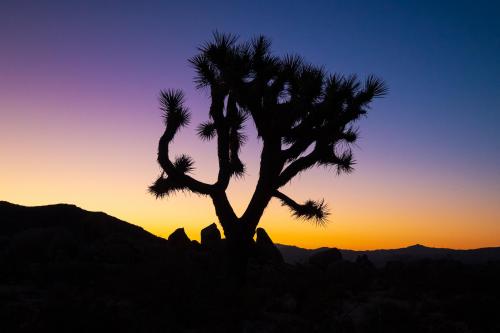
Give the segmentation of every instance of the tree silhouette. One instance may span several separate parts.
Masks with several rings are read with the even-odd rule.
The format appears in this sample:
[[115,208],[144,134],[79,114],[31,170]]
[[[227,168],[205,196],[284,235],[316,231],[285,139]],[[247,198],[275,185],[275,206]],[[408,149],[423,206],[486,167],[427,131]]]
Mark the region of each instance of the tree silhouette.
[[[202,182],[189,175],[193,168],[193,160],[187,155],[182,155],[172,160],[169,155],[169,145],[180,128],[190,123],[190,112],[184,105],[184,93],[179,90],[165,90],[160,92],[160,107],[164,114],[165,130],[159,141],[158,150],[158,161],[163,171],[161,175],[150,187],[150,192],[159,198],[181,191],[188,191],[211,197],[218,218],[231,249],[236,252],[243,253],[248,250],[260,219],[267,205],[273,197],[289,208],[295,217],[313,221],[318,224],[324,224],[329,214],[324,201],[309,200],[304,203],[298,203],[280,189],[298,174],[316,166],[333,167],[337,174],[350,173],[353,169],[354,161],[351,147],[358,137],[358,131],[354,124],[362,116],[366,114],[373,99],[384,95],[387,91],[385,83],[371,75],[363,83],[356,76],[328,75],[323,68],[306,63],[300,56],[290,55],[279,57],[270,52],[270,41],[261,35],[248,42],[240,43],[235,35],[215,33],[212,40],[199,48],[199,54],[189,60],[196,71],[195,83],[198,89],[208,89],[211,100],[208,120],[198,126],[197,133],[202,140],[217,140],[217,151],[219,166],[217,181],[212,184]],[[262,145],[258,182],[248,206],[241,216],[236,215],[228,200],[226,191],[232,177],[244,177],[245,165],[240,158],[240,151],[246,140],[245,122],[253,122]]]

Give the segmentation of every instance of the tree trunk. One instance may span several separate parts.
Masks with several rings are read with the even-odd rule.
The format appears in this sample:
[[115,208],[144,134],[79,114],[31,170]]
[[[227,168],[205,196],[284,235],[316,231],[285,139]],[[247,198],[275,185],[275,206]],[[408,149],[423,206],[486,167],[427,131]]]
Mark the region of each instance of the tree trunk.
[[254,245],[253,236],[255,231],[250,229],[245,225],[239,223],[230,230],[225,230],[225,234],[227,243],[227,261],[229,273],[235,280],[239,284],[244,284],[246,280],[248,261]]

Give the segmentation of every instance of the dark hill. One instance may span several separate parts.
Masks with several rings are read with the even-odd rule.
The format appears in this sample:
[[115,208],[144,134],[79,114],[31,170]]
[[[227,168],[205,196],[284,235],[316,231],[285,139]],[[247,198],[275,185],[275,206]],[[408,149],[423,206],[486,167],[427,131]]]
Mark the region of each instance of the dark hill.
[[[427,247],[419,244],[407,247],[398,249],[388,249],[360,251],[339,249],[344,259],[351,261],[355,261],[358,256],[364,255],[377,266],[382,267],[387,263],[393,261],[400,261],[404,262],[415,261],[426,259],[439,260],[443,259],[454,260],[467,264],[483,264],[492,261],[500,261],[500,247],[496,247],[465,250],[456,250],[452,249]],[[285,261],[289,263],[303,263],[307,262],[310,256],[316,253],[326,250],[328,248],[310,249],[305,249],[293,246],[277,244],[277,246],[282,253]]]
[[118,219],[101,212],[92,212],[86,211],[74,205],[62,204],[32,207],[22,206],[0,201],[0,257],[4,256],[6,260],[11,259],[36,261],[77,259],[82,260],[91,260],[105,262],[116,262],[136,260],[150,260],[158,255],[158,251],[167,246],[166,241],[147,232],[141,228]]
[[100,236],[112,234],[126,234],[135,238],[152,238],[154,236],[139,227],[120,220],[101,212],[90,212],[70,204],[57,204],[53,205],[29,207],[18,205],[3,201],[0,201],[0,212],[2,227],[0,230],[0,235],[10,235],[31,229],[50,228],[59,228],[72,229],[79,232],[91,232],[95,236]]

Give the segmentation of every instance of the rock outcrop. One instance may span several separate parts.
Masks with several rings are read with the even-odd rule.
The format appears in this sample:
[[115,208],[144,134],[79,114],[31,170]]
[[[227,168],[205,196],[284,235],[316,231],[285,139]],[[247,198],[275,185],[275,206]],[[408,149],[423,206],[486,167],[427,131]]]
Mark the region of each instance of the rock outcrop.
[[176,249],[181,250],[186,250],[191,249],[192,245],[191,241],[186,234],[184,228],[177,228],[168,238],[169,245]]
[[221,243],[221,234],[217,227],[216,223],[212,223],[212,224],[208,226],[201,230],[201,244],[203,248],[208,249],[216,249],[220,247]]
[[342,255],[340,251],[336,248],[333,248],[318,252],[312,255],[309,259],[309,264],[317,266],[322,268],[326,268],[331,264],[338,262],[342,260]]
[[284,263],[281,253],[272,241],[269,236],[263,228],[257,228],[256,233],[256,241],[255,243],[256,255],[259,261],[276,264]]

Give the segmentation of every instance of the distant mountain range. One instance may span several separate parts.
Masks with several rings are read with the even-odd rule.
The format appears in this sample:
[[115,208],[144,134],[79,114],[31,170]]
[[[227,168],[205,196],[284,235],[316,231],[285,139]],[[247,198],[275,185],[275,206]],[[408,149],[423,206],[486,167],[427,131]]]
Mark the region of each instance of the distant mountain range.
[[[32,257],[74,256],[85,258],[94,258],[113,262],[117,261],[144,260],[159,256],[168,251],[169,247],[168,241],[152,234],[137,226],[118,219],[101,212],[90,212],[73,205],[61,204],[33,207],[28,207],[0,201],[0,256],[21,258]],[[381,266],[390,261],[408,261],[424,259],[453,259],[468,264],[477,264],[500,260],[500,247],[485,248],[470,250],[457,250],[442,248],[433,248],[420,245],[415,245],[399,249],[359,251],[340,249],[343,259],[353,261],[360,255],[365,255],[377,266]],[[294,246],[278,244],[277,245],[287,263],[306,263],[311,255],[328,248],[305,249]]]
[[[494,247],[466,250],[457,250],[453,249],[428,247],[419,244],[411,246],[397,249],[385,249],[360,251],[339,249],[344,260],[355,261],[358,256],[362,255],[366,255],[371,262],[380,267],[391,261],[410,261],[426,259],[447,259],[456,260],[468,264],[481,264],[490,261],[500,261],[500,247]],[[304,249],[299,247],[279,244],[276,244],[283,256],[285,261],[289,263],[306,263],[312,254],[329,249],[325,247],[316,249]]]

